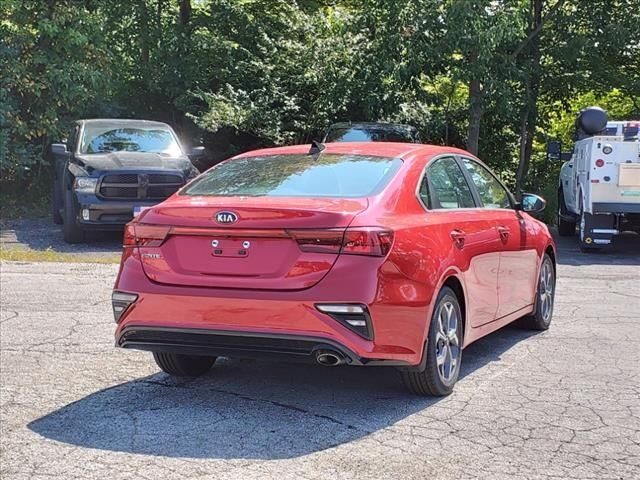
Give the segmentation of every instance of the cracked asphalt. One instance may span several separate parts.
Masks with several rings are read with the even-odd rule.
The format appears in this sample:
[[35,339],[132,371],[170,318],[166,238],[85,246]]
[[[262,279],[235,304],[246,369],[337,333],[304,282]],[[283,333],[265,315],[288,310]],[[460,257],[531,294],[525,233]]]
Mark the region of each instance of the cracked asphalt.
[[470,346],[464,351],[462,377],[451,397],[440,399],[418,398],[405,393],[395,369],[333,368],[222,359],[204,378],[176,382],[157,370],[149,353],[114,349],[110,292],[118,267],[114,265],[5,262],[1,264],[0,369],[0,479],[236,479],[259,478],[298,479],[332,478],[357,479],[399,478],[584,479],[640,479],[640,240],[623,238],[614,251],[596,255],[579,254],[574,240],[563,239],[559,246],[559,274],[554,321],[549,332],[533,333],[513,328],[504,329]]

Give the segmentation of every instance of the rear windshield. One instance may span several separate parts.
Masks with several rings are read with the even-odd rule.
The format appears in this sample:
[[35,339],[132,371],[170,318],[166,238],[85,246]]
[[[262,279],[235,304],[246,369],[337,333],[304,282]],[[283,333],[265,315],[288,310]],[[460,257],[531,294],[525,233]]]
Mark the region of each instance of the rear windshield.
[[185,189],[181,194],[192,195],[223,196],[320,197],[345,197],[354,198],[368,196],[382,189],[399,168],[401,160],[392,158],[341,154],[322,154],[318,156],[304,155],[276,155],[242,158],[221,163],[201,176]]

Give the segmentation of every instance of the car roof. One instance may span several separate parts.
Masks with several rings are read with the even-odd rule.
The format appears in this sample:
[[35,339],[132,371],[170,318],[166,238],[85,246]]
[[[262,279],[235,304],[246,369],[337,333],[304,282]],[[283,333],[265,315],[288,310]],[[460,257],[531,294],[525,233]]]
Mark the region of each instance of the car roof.
[[155,121],[136,119],[128,119],[106,118],[99,118],[95,119],[83,119],[78,121],[77,123],[84,123],[85,125],[104,126],[116,126],[125,125],[131,127],[169,127],[166,123]]
[[[471,154],[463,150],[453,147],[411,143],[389,142],[339,142],[337,143],[328,143],[324,144],[325,148],[322,152],[324,154],[350,154],[409,159],[415,156],[431,156],[445,153],[460,154],[468,156],[472,156]],[[233,158],[244,158],[257,156],[276,155],[281,154],[285,155],[290,154],[307,154],[312,145],[295,145],[291,146],[261,149],[244,153]]]

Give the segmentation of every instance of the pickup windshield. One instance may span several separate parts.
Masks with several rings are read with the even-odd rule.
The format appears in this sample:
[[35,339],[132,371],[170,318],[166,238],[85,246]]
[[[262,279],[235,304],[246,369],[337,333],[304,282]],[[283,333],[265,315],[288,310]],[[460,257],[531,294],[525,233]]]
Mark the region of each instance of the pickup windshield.
[[85,154],[119,152],[141,152],[156,153],[177,156],[181,154],[180,148],[174,136],[170,130],[156,127],[146,128],[135,127],[91,126],[85,126],[79,152]]
[[222,163],[202,175],[181,193],[187,195],[228,196],[318,197],[356,198],[368,196],[382,189],[402,164],[401,159],[347,154],[323,154],[318,157],[309,155],[283,154],[234,159]]

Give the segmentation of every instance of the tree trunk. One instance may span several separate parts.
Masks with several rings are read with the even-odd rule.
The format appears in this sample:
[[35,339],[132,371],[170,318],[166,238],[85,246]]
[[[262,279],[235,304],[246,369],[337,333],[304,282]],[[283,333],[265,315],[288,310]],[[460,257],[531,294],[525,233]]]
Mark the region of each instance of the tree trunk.
[[[525,102],[525,108],[523,114],[523,128],[519,164],[516,180],[516,193],[520,197],[526,181],[531,159],[533,143],[537,122],[537,103],[541,79],[540,68],[541,55],[540,48],[540,35],[534,35],[529,45],[530,52],[528,65],[530,69],[527,84]],[[540,31],[542,27],[542,12],[544,0],[531,0],[532,18],[530,25],[531,32]]]
[[146,78],[150,59],[149,34],[149,14],[146,3],[142,0],[138,2],[139,22],[138,42],[140,50],[140,55],[143,73],[143,78]]
[[480,123],[483,111],[482,104],[482,90],[480,80],[474,79],[470,81],[469,90],[469,124],[468,131],[467,150],[474,155],[478,155],[478,150],[480,131]]
[[188,25],[190,21],[192,7],[191,6],[191,0],[179,0],[180,16],[180,24],[184,27]]

